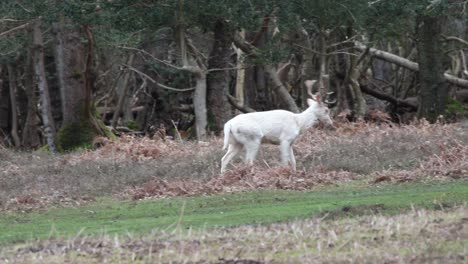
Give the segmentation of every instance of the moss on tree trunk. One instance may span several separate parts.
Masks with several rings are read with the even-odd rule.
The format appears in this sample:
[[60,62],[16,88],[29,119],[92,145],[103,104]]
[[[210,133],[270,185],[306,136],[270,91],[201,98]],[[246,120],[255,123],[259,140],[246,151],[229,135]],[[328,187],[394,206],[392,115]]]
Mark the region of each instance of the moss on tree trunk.
[[[81,118],[76,118],[76,121],[72,122],[67,122],[63,124],[61,128],[57,134],[56,141],[58,151],[63,152],[72,151],[78,149],[86,149],[92,147],[94,138],[98,136],[104,136],[111,139],[117,138],[110,130],[102,121],[96,114],[83,113]],[[95,113],[95,109],[93,108],[92,112]]]

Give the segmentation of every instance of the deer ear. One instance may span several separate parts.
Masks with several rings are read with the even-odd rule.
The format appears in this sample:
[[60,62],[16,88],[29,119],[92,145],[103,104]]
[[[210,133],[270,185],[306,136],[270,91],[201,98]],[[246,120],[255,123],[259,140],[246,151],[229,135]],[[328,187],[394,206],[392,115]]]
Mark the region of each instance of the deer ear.
[[307,98],[307,102],[308,106],[312,106],[314,104],[314,100],[309,98]]

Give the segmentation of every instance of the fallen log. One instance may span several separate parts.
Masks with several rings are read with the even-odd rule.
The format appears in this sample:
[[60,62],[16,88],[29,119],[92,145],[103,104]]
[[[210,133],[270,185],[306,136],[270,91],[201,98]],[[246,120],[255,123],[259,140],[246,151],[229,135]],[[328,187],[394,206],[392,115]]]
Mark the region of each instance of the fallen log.
[[[407,59],[385,51],[379,50],[374,48],[370,48],[369,53],[370,55],[379,59],[395,64],[413,71],[419,71],[419,67],[418,63],[412,61]],[[464,88],[468,88],[468,80],[456,77],[456,76],[446,73],[444,73],[444,77],[446,81],[450,83]],[[359,51],[363,51],[367,49],[365,45],[359,42],[355,42],[354,48]]]
[[410,101],[400,99],[379,91],[371,89],[368,87],[364,85],[360,85],[361,91],[374,97],[382,100],[387,101],[397,106],[407,107],[414,111],[416,111],[418,107],[417,104],[415,104]]

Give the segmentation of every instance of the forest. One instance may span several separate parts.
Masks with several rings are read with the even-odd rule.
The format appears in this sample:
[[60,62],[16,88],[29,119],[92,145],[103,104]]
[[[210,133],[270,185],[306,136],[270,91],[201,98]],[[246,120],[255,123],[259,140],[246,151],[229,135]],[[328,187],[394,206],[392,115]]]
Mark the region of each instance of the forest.
[[239,1],[182,0],[152,1],[9,1],[1,2],[0,35],[0,124],[2,145],[22,149],[36,149],[47,144],[51,151],[67,151],[82,147],[89,148],[97,136],[110,137],[114,134],[125,133],[151,136],[162,130],[172,137],[202,140],[210,135],[219,135],[225,122],[238,113],[276,109],[298,112],[305,107],[307,83],[313,83],[313,90],[334,102],[331,106],[334,118],[352,121],[362,120],[403,124],[422,117],[432,123],[442,118],[446,122],[459,121],[466,117],[468,94],[468,71],[465,52],[468,47],[466,1],[384,1],[320,1],[271,1],[261,0]]
[[[0,0],[0,263],[352,263],[466,263],[468,241],[468,0],[35,0]],[[292,133],[287,144],[265,138],[271,145],[256,137],[256,152],[249,152],[249,145],[228,147],[224,135],[234,135],[234,123],[246,130],[267,123],[283,134]],[[251,116],[264,117],[234,122],[232,118]],[[316,120],[324,123],[309,127]]]

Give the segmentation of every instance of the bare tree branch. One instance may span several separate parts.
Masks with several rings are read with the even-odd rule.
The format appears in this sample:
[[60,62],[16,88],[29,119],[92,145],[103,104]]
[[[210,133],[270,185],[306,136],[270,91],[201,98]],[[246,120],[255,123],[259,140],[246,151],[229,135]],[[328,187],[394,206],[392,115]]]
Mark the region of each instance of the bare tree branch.
[[460,38],[454,36],[450,36],[442,35],[442,37],[446,40],[456,41],[468,47],[468,42]]
[[195,89],[195,87],[187,88],[180,88],[182,89],[170,87],[162,84],[158,82],[155,82],[156,85],[164,89],[180,92],[194,91]]
[[[419,67],[418,63],[416,63],[407,59],[388,52],[383,51],[371,48],[369,50],[370,55],[385,61],[396,64],[402,67],[415,71],[419,71]],[[456,77],[447,73],[444,73],[445,80],[452,84],[466,88],[468,88],[468,80]],[[357,42],[355,44],[355,49],[362,51],[366,50],[368,47],[361,43]]]
[[181,67],[170,63],[166,61],[160,59],[156,57],[148,52],[144,50],[131,47],[121,46],[116,46],[119,48],[136,51],[140,52],[150,57],[154,60],[174,69],[182,71],[187,71],[193,73],[199,73],[199,72],[196,68],[195,70],[196,67],[185,66]]
[[417,106],[410,102],[403,100],[400,99],[387,94],[370,88],[364,85],[360,85],[361,90],[365,93],[370,95],[376,98],[387,101],[397,106],[401,106],[410,108],[412,110],[417,110]]
[[195,90],[195,87],[187,88],[176,88],[165,85],[158,82],[146,74],[131,66],[126,64],[121,64],[124,66],[137,73],[142,79],[146,79],[150,81],[160,87],[164,89],[180,92],[184,92],[191,91]]
[[27,22],[29,23],[26,23],[11,29],[3,32],[1,34],[0,32],[0,37],[2,37],[10,34],[18,30],[26,28],[31,24],[31,22]]
[[229,94],[227,94],[228,99],[231,104],[236,108],[242,112],[245,113],[257,112],[255,110],[247,106],[243,105],[240,104],[237,99],[232,96]]

